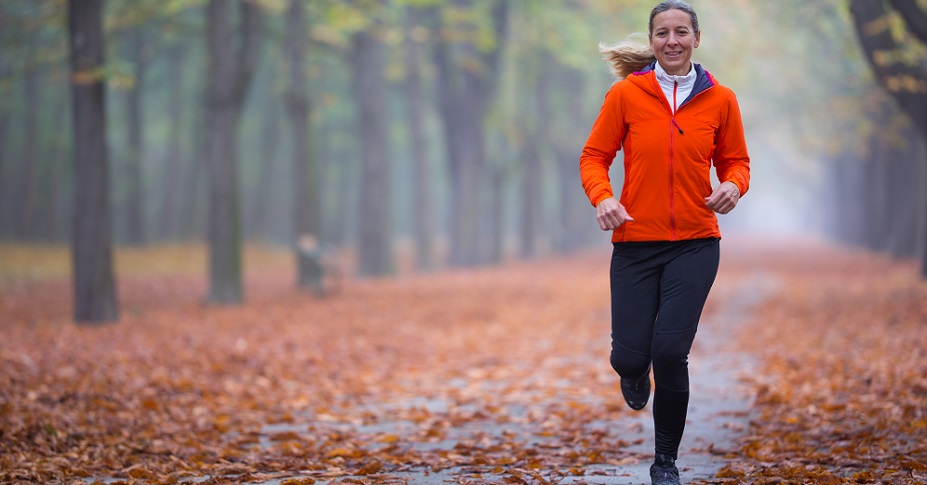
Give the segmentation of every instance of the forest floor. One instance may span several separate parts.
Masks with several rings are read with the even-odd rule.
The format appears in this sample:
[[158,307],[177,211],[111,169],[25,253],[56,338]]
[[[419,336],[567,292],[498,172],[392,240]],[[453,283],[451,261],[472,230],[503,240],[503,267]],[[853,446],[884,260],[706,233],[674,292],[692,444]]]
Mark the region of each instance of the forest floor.
[[[203,248],[159,247],[117,251],[121,321],[92,328],[73,324],[65,248],[0,246],[0,483],[163,483],[385,484],[390,483],[645,484],[651,449],[650,407],[638,413],[626,408],[609,364],[608,248],[582,254],[473,270],[452,270],[380,280],[345,279],[326,297],[296,291],[289,253],[250,249],[246,254],[246,303],[229,308],[203,305],[205,260]],[[691,360],[693,398],[679,462],[684,483],[810,483],[927,484],[927,283],[920,278],[917,265],[813,241],[730,238],[722,242],[722,268],[705,311]]]

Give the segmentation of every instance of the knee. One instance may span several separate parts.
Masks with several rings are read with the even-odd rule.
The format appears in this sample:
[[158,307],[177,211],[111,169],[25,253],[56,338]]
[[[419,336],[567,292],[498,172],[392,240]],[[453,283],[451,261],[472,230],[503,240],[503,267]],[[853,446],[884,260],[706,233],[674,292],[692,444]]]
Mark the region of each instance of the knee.
[[677,351],[667,350],[654,353],[653,359],[654,381],[658,384],[668,389],[676,391],[685,391],[689,389],[688,368],[688,351]]
[[688,357],[695,335],[696,330],[694,326],[690,329],[682,332],[657,334],[654,340],[652,350],[653,356],[654,378],[656,383],[668,389],[676,391],[685,391],[689,390],[688,367]]
[[613,369],[623,378],[636,379],[648,372],[650,364],[650,357],[645,355],[629,351],[618,351],[612,350],[610,358],[610,363]]

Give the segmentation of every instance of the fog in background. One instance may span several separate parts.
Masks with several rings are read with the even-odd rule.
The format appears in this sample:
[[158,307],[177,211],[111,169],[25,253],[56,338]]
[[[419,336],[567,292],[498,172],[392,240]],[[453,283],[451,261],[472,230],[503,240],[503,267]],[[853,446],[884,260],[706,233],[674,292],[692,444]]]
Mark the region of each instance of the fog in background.
[[[291,25],[293,6],[287,0],[260,0],[258,6],[257,61],[245,93],[235,138],[224,142],[238,150],[235,162],[241,229],[245,241],[289,246],[307,232],[326,244],[361,254],[386,247],[370,261],[401,252],[418,255],[421,268],[491,263],[517,257],[533,258],[607,243],[578,181],[578,156],[612,78],[598,52],[598,42],[615,43],[645,29],[652,2],[608,0],[511,1],[476,0],[306,1],[301,26]],[[876,79],[860,45],[848,2],[843,0],[693,0],[701,21],[701,43],[693,58],[738,95],[751,154],[752,188],[734,212],[720,217],[724,233],[803,234],[860,244],[896,225],[906,228],[883,247],[906,257],[922,256],[927,215],[927,155],[918,131]],[[105,5],[107,125],[113,236],[116,246],[205,240],[209,217],[209,68],[207,1],[107,1]],[[72,230],[74,172],[65,2],[6,0],[0,4],[0,231],[3,241],[67,243]],[[905,37],[905,63],[925,70],[924,46]],[[293,106],[304,106],[309,121],[302,133],[293,133]],[[229,49],[244,43],[237,26],[243,16],[233,9]],[[901,172],[888,172],[886,160],[907,161]],[[620,153],[612,176],[617,193],[621,184]],[[380,261],[370,273],[389,273],[393,265]],[[904,31],[903,21],[892,16],[892,29]],[[872,180],[892,176],[876,189]],[[873,219],[888,221],[880,231]]]

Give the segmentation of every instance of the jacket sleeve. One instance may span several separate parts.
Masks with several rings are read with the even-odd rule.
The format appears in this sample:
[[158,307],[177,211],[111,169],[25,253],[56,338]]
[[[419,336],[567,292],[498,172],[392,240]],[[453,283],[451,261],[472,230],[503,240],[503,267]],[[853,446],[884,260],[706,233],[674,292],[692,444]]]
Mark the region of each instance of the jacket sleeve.
[[609,175],[609,169],[617,152],[621,147],[626,130],[626,126],[623,119],[619,83],[615,83],[606,95],[602,106],[581,154],[579,164],[581,181],[586,194],[593,206],[597,206],[601,201],[613,196]]
[[742,119],[740,110],[735,96],[732,91],[724,111],[721,125],[718,131],[716,142],[716,148],[713,161],[717,171],[718,179],[722,182],[732,182],[739,187],[741,197],[748,191],[750,179],[750,161],[746,144]]

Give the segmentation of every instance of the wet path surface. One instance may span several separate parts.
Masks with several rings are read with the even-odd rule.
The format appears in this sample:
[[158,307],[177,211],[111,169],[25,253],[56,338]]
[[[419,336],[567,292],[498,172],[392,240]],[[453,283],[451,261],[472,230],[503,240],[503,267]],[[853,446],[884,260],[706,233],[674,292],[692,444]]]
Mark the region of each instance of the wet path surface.
[[[758,274],[745,280],[721,308],[701,323],[694,350],[690,356],[690,378],[692,391],[686,429],[677,463],[683,484],[693,480],[713,478],[726,463],[723,454],[736,445],[736,440],[748,428],[753,397],[751,390],[739,379],[755,369],[751,356],[735,352],[727,337],[750,316],[751,309],[775,289],[776,283]],[[628,453],[622,464],[583,466],[584,475],[544,477],[552,482],[612,485],[650,484],[649,470],[654,442],[651,403],[643,410],[599,423],[608,427],[627,444],[625,449]],[[467,478],[467,468],[453,467],[436,472],[427,470],[392,473],[399,480],[422,485],[453,483],[505,482],[505,474],[481,474],[479,478]],[[512,432],[512,426],[491,426],[481,422],[467,426],[475,429],[459,429],[460,436],[450,436],[440,442],[424,446],[439,449],[460,437],[476,434],[494,435]],[[399,435],[409,431],[407,422],[381,422],[368,431],[387,432]],[[439,410],[446,404],[434,401],[416,403]],[[275,485],[285,482],[286,478],[262,482]],[[616,387],[614,399],[622,400]],[[287,478],[300,478],[308,475],[295,475]]]
[[[603,285],[600,260],[581,260],[550,267],[527,266],[518,273],[489,272],[399,286],[383,295],[380,285],[357,297],[366,307],[335,301],[331,332],[316,344],[350,368],[330,365],[319,383],[293,383],[280,402],[287,419],[277,419],[267,406],[251,408],[252,426],[234,426],[202,444],[204,450],[230,457],[211,475],[169,470],[178,483],[247,483],[384,484],[503,483],[648,484],[653,445],[652,404],[637,413],[625,407],[617,379],[607,362],[608,340],[607,285]],[[678,462],[683,483],[713,477],[726,463],[724,457],[748,427],[753,396],[739,378],[752,372],[753,360],[731,346],[736,328],[750,320],[752,309],[776,288],[764,276],[741,272],[717,281],[690,357],[691,395],[687,427]],[[290,334],[270,335],[262,347],[245,346],[243,336],[234,341],[234,351],[267,353],[262,362],[273,362],[266,349],[281,342],[313,342],[301,326]],[[395,319],[383,319],[369,337],[371,315],[379,315],[410,294],[416,295]],[[280,302],[284,328],[293,329],[292,316],[317,310],[313,303],[304,310],[294,310],[290,301]],[[118,478],[98,475],[85,481],[117,482]],[[239,388],[239,378],[227,381],[224,390]],[[306,352],[306,360],[318,359],[319,350]],[[356,322],[356,330],[345,330],[343,322]],[[327,401],[320,401],[317,392],[329,392]],[[555,274],[571,275],[571,280],[551,278]],[[436,328],[436,315],[448,320]],[[374,354],[360,354],[369,347]]]

